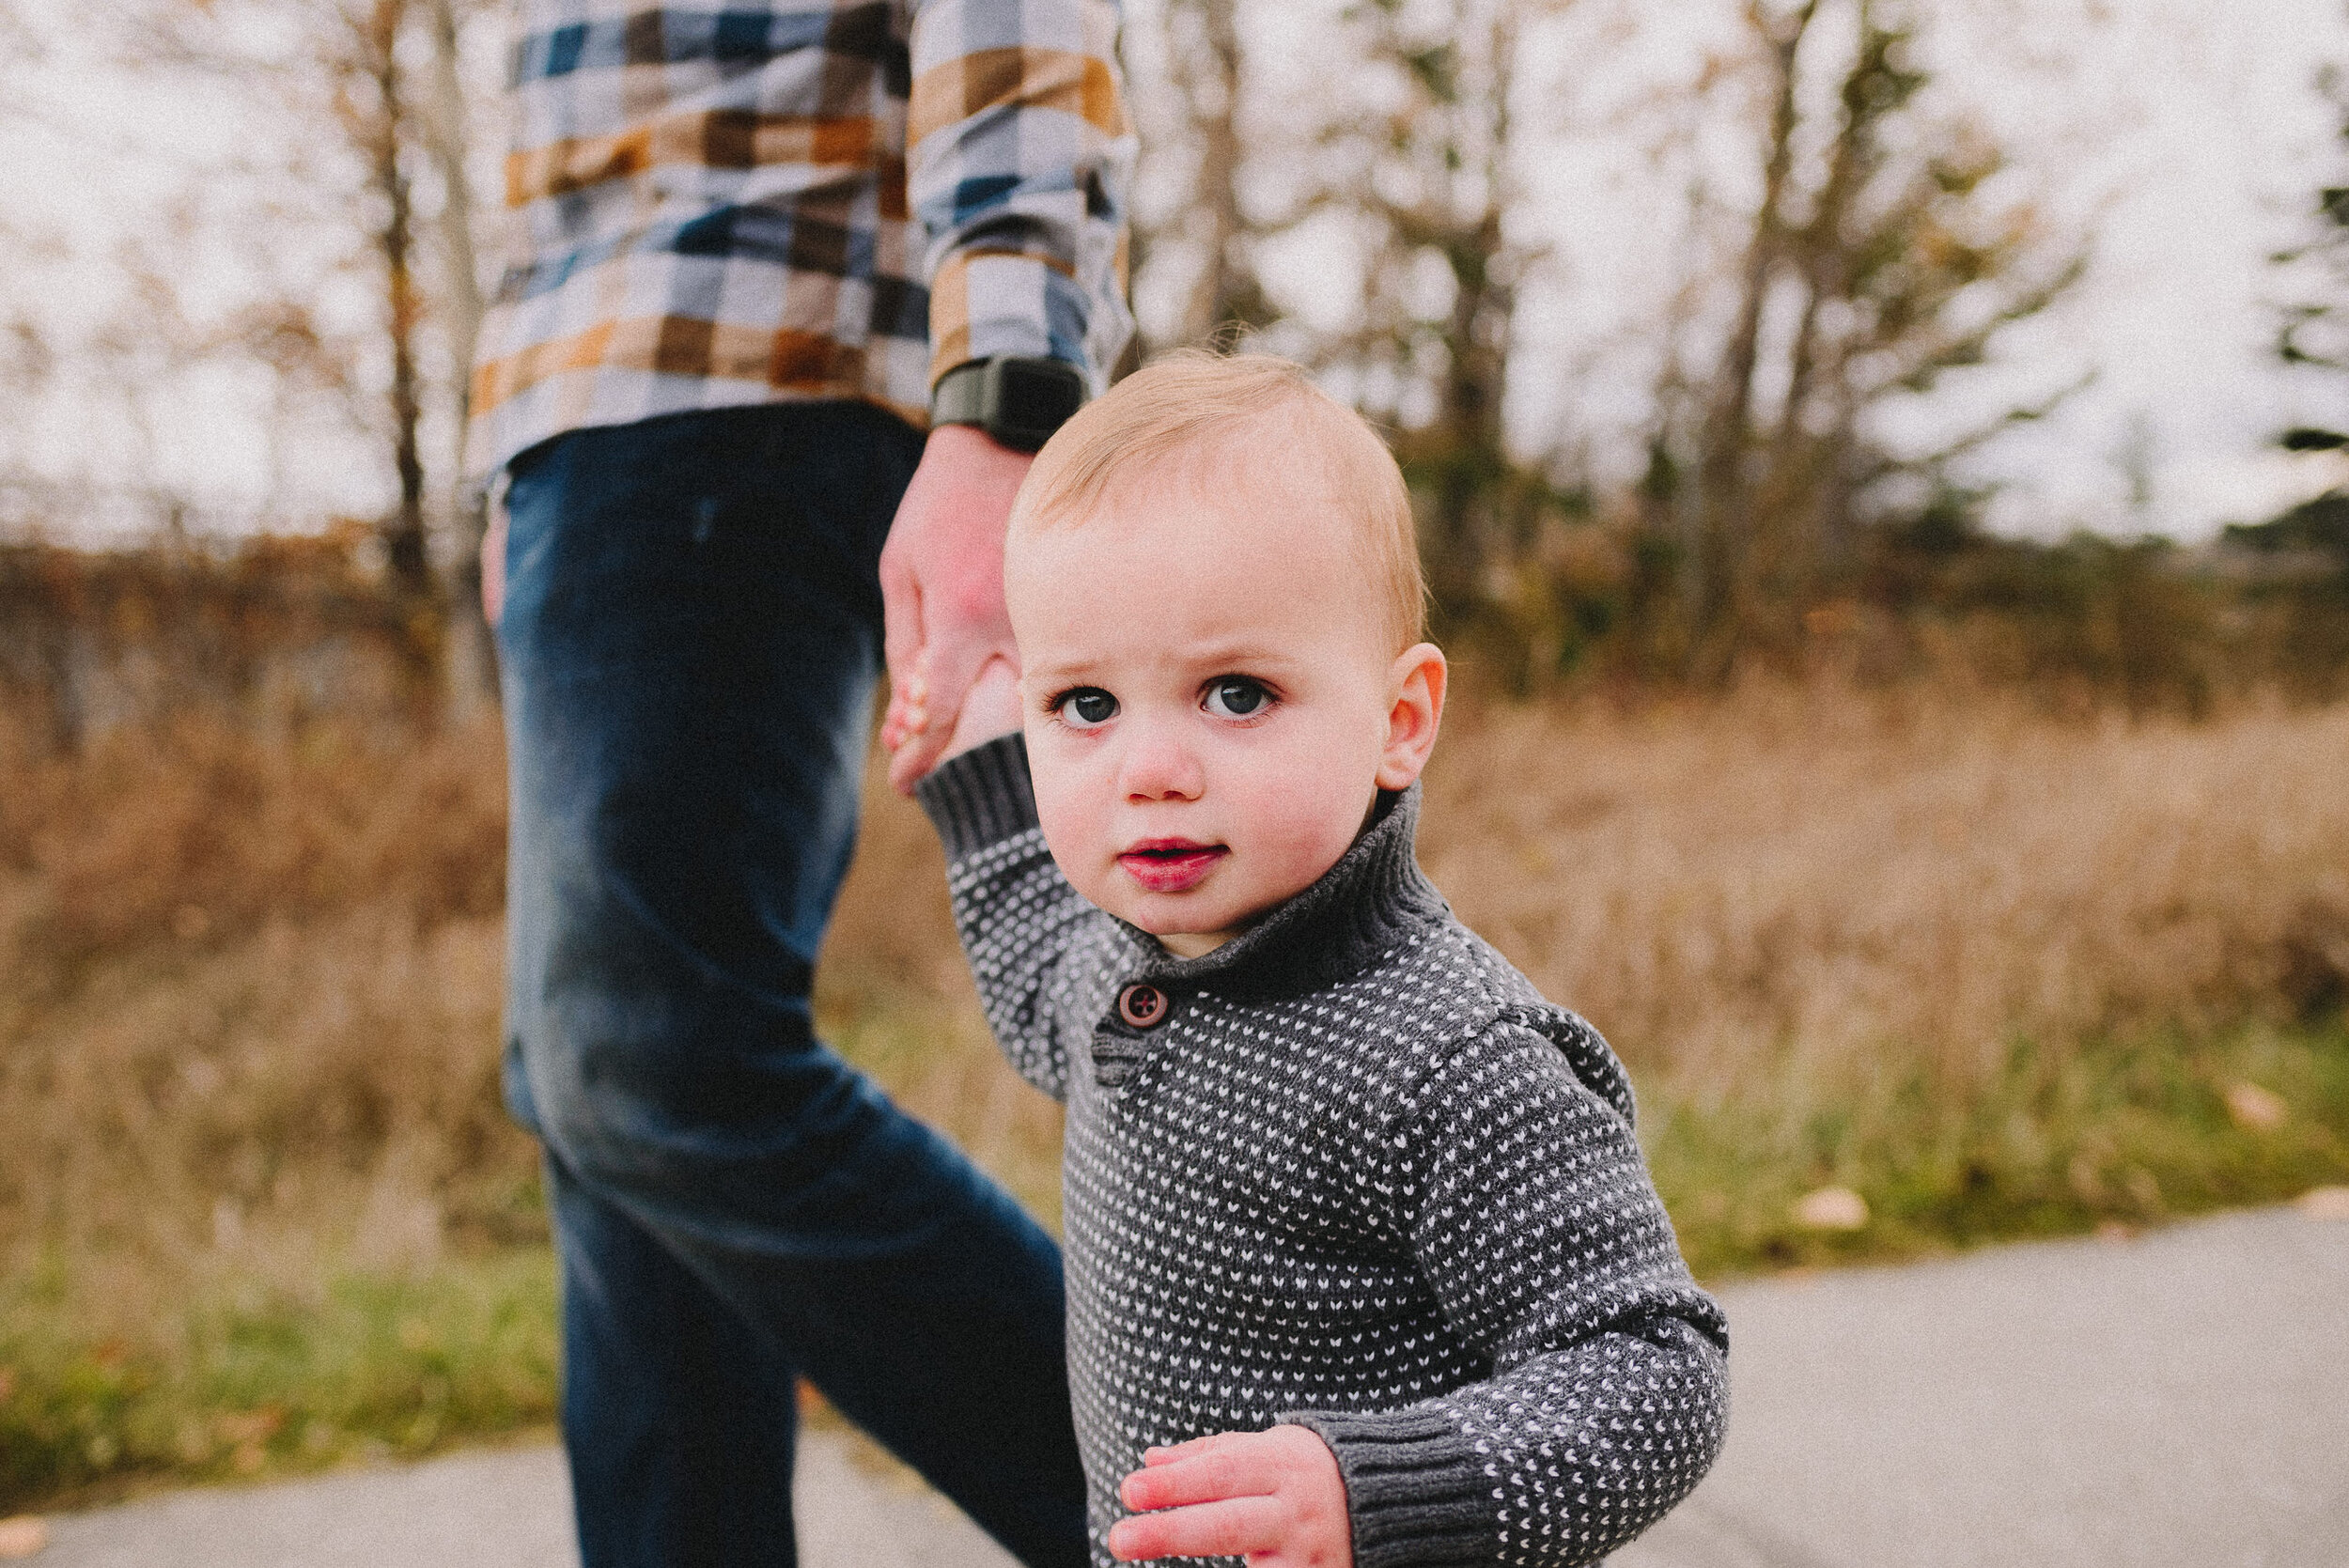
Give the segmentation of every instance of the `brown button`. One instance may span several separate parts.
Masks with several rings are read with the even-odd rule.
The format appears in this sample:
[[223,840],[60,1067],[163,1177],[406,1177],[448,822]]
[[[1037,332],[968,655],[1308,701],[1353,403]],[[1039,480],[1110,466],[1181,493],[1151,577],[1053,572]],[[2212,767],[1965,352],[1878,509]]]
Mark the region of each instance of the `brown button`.
[[1120,1017],[1128,1025],[1140,1029],[1151,1028],[1164,1019],[1168,1012],[1168,1002],[1165,994],[1156,986],[1145,984],[1134,984],[1124,988],[1118,998],[1117,1006]]

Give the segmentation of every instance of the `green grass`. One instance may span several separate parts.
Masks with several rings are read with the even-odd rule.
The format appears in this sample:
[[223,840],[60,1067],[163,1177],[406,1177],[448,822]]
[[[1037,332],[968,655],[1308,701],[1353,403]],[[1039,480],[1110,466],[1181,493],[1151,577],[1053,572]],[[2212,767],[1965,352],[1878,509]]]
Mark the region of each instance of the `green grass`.
[[[1971,1097],[1934,1095],[1919,1078],[1889,1076],[1860,1092],[1831,1098],[1789,1082],[1704,1104],[1647,1091],[1641,1128],[1657,1179],[1697,1272],[1711,1280],[1790,1266],[1898,1260],[2005,1240],[2145,1225],[2214,1208],[2287,1199],[2317,1184],[2349,1182],[2349,1021],[2298,1029],[2243,1028],[2204,1038],[2159,1032],[2042,1054],[2020,1043]],[[558,1341],[552,1258],[543,1242],[479,1247],[402,1273],[335,1267],[297,1289],[227,1274],[180,1296],[162,1289],[137,1344],[88,1333],[90,1281],[54,1258],[0,1286],[0,1512],[97,1501],[162,1482],[241,1480],[322,1468],[370,1457],[414,1457],[453,1444],[544,1430],[554,1415]],[[880,1012],[844,1019],[845,1047],[981,1153],[982,1160],[1040,1209],[1055,1189],[1047,1107],[968,1076],[973,1040],[941,1036],[932,1020]],[[1827,1183],[1848,1187],[1867,1200],[1870,1222],[1852,1233],[1804,1230],[1789,1212],[1800,1194]],[[2279,1098],[2286,1113],[2271,1126],[2248,1126],[2228,1109],[2227,1091],[2248,1082]]]
[[545,1426],[553,1419],[557,1350],[554,1270],[551,1251],[543,1246],[509,1249],[394,1277],[348,1272],[295,1293],[231,1277],[187,1302],[157,1304],[160,1333],[140,1345],[77,1333],[76,1282],[52,1263],[0,1294],[0,1514],[39,1503],[101,1500],[154,1480],[217,1481],[322,1468],[363,1458],[420,1456],[457,1439],[476,1439]]
[[[2349,1019],[2301,1029],[2243,1028],[2202,1039],[2165,1031],[2043,1053],[2019,1041],[1973,1096],[1937,1094],[1917,1075],[1890,1075],[1859,1093],[1829,1099],[1791,1086],[1704,1103],[1647,1098],[1641,1128],[1652,1166],[1691,1265],[1707,1280],[1798,1265],[1901,1260],[1997,1242],[2146,1225],[2218,1208],[2283,1200],[2319,1185],[2349,1182]],[[1853,1232],[1807,1229],[1792,1213],[1801,1194],[1832,1184],[1864,1198],[1869,1222]],[[2280,1101],[2281,1120],[2263,1126],[2230,1110],[2228,1091],[2248,1085]]]

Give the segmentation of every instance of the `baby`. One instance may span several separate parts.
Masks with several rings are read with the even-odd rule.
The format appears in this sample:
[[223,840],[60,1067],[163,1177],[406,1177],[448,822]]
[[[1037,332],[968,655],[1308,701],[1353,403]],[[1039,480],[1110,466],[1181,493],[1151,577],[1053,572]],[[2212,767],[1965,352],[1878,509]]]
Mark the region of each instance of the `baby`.
[[1022,669],[993,666],[965,702],[948,758],[919,790],[946,844],[957,924],[993,1032],[1017,1069],[1067,1106],[1064,1176],[1070,1375],[1097,1563],[1180,1556],[1296,1565],[1586,1564],[1648,1527],[1696,1484],[1723,1439],[1726,1324],[1691,1281],[1633,1138],[1631,1089],[1609,1046],[1459,924],[1414,861],[1419,777],[1437,737],[1447,664],[1422,634],[1422,588],[1403,479],[1372,428],[1279,360],[1180,355],[1136,373],[1066,424],[1041,451],[1012,510],[1004,583]]

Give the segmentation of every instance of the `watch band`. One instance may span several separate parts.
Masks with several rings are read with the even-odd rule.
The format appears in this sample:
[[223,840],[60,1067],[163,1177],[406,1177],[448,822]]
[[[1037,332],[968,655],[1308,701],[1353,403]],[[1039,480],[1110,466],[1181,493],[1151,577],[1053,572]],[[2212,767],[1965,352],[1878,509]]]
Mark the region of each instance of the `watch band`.
[[957,365],[936,382],[931,398],[931,425],[959,424],[978,427],[998,442],[1015,450],[1034,452],[1083,404],[1086,390],[1083,377],[1074,366],[1054,359],[996,356]]
[[988,361],[971,361],[953,368],[936,383],[931,394],[930,416],[932,425],[952,424],[984,425],[983,390],[984,370]]

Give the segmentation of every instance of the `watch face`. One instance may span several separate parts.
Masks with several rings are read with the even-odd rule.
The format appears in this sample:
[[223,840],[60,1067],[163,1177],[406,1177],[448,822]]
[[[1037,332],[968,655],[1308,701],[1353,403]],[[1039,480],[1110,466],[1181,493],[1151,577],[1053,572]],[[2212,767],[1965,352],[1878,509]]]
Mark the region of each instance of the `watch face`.
[[1002,426],[1016,430],[1050,434],[1073,412],[1082,397],[1073,376],[1063,376],[1042,367],[1007,364],[1003,365],[996,417]]

